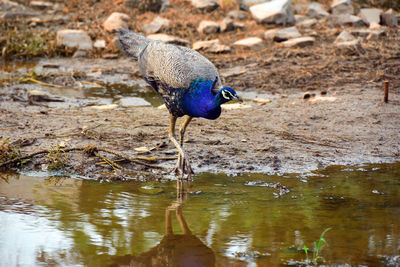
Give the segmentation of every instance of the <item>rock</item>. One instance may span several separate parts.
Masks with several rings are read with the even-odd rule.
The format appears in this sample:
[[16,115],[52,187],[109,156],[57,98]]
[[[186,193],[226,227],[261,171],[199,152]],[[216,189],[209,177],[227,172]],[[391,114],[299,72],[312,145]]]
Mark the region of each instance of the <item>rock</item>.
[[248,48],[253,49],[259,49],[263,47],[263,41],[261,38],[257,37],[249,37],[251,38],[247,38],[241,39],[235,42],[233,45],[240,47]]
[[231,11],[227,14],[227,18],[228,17],[234,20],[242,20],[246,19],[246,12],[239,10],[233,10]]
[[347,54],[356,55],[363,54],[366,52],[365,51],[361,45],[360,41],[350,33],[344,29],[337,37],[334,43],[335,43],[336,48],[341,52]]
[[263,37],[265,40],[269,40],[273,41],[277,32],[278,32],[278,29],[272,29],[265,31],[263,35]]
[[365,27],[366,25],[360,17],[348,14],[343,14],[341,15],[330,15],[326,20],[326,25],[332,27],[348,26],[357,27]]
[[382,14],[381,15],[381,19],[382,25],[387,25],[385,26],[393,27],[398,26],[398,21],[395,12],[394,13],[393,9],[390,9],[388,10]]
[[190,46],[190,42],[186,40],[173,36],[165,34],[149,34],[151,35],[147,35],[146,37],[153,40],[159,40],[168,43],[184,46]]
[[285,47],[303,47],[313,45],[315,41],[315,38],[313,37],[300,37],[298,38],[290,39],[281,43]]
[[40,1],[32,1],[30,2],[30,6],[31,6],[35,8],[43,9],[50,8],[54,8],[54,4],[50,2]]
[[100,40],[96,40],[94,44],[92,45],[96,48],[105,48],[106,46],[106,41],[102,39]]
[[130,19],[131,18],[127,15],[123,13],[115,12],[113,12],[103,23],[102,25],[105,30],[109,32],[111,32],[119,30],[121,28],[127,28],[128,26],[128,22]]
[[151,106],[151,104],[147,101],[142,98],[136,97],[125,97],[119,100],[119,105],[123,107],[141,106]]
[[332,4],[331,5],[331,13],[334,15],[350,14],[350,15],[354,14],[354,9],[352,5],[352,1],[350,0],[333,0]]
[[339,51],[345,54],[355,55],[364,54],[365,52],[365,51],[361,45],[361,44],[358,39],[353,39],[355,40],[349,41],[335,42],[335,45],[338,50]]
[[297,29],[296,27],[290,27],[280,30],[278,30],[275,34],[274,38],[273,39],[274,41],[279,42],[285,41],[291,39],[300,37],[301,35]]
[[296,23],[296,27],[297,26],[305,28],[309,28],[312,27],[318,23],[317,19],[313,18],[311,19],[307,19],[298,23]]
[[196,8],[202,11],[206,12],[210,12],[216,9],[220,6],[217,0],[191,0],[191,4]]
[[382,13],[382,10],[374,8],[361,8],[359,14],[358,14],[367,26],[374,22],[379,24],[380,22],[380,17]]
[[219,53],[230,52],[231,50],[232,49],[228,46],[224,45],[220,43],[219,39],[213,39],[215,40],[205,41],[200,41],[193,43],[193,49],[199,51],[197,50],[201,50],[214,53]]
[[5,0],[1,0],[3,1],[0,1],[0,19],[14,19],[20,17],[32,17],[39,16],[39,13],[38,13],[30,8],[12,1]]
[[97,105],[89,106],[89,109],[100,110],[98,111],[105,110],[110,110],[115,109],[119,106],[116,104],[105,104],[103,105]]
[[64,46],[70,48],[77,48],[83,50],[91,50],[92,48],[92,43],[91,39],[86,31],[82,30],[73,30],[67,29],[65,30],[61,30],[57,32],[56,36],[56,40],[57,46]]
[[253,17],[258,23],[275,24],[282,25],[293,24],[295,21],[291,5],[290,0],[272,0],[272,1],[256,5],[250,7],[250,11]]
[[169,0],[124,0],[124,5],[130,8],[137,8],[142,13],[150,11],[151,12],[157,13],[165,11],[169,6],[170,5]]
[[159,16],[157,16],[152,22],[143,26],[143,30],[145,34],[150,34],[157,33],[164,29],[168,28],[170,24],[170,20]]
[[339,34],[335,40],[335,43],[345,42],[357,40],[357,38],[352,35],[352,34],[345,30],[343,31]]
[[311,2],[309,5],[306,15],[311,18],[319,18],[317,19],[323,18],[329,16],[329,14],[321,4],[315,2]]
[[231,31],[235,29],[234,21],[230,18],[224,18],[222,22],[220,24],[220,28],[221,32]]
[[243,29],[245,28],[244,24],[234,22],[231,18],[227,17],[223,19],[223,20],[220,24],[220,31],[223,32],[232,31],[238,29]]
[[207,34],[216,33],[220,31],[220,24],[216,22],[212,21],[202,20],[204,21],[201,21],[197,29],[198,32],[202,34]]

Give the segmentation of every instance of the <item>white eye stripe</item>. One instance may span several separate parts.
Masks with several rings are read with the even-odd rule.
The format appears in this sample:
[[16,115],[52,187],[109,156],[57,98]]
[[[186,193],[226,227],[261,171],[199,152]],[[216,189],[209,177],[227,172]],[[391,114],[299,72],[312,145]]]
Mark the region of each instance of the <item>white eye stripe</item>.
[[228,100],[233,99],[234,97],[231,92],[226,90],[222,90],[222,92],[221,92],[223,97]]

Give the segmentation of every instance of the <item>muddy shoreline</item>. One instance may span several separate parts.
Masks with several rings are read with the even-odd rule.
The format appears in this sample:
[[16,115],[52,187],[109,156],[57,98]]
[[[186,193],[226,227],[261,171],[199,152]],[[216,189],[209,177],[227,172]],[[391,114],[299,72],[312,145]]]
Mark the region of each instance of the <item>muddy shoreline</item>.
[[[304,90],[293,90],[288,94],[284,92],[267,93],[256,88],[253,92],[239,91],[246,100],[243,105],[227,103],[220,118],[215,121],[195,119],[188,129],[185,147],[196,173],[205,172],[236,174],[248,172],[279,173],[307,173],[333,165],[360,165],[364,163],[394,162],[400,159],[400,119],[399,115],[400,97],[396,90],[391,91],[389,103],[382,103],[382,89],[376,82],[357,86],[342,86],[325,90],[311,90],[310,98],[304,99]],[[128,157],[155,157],[162,160],[148,162],[168,168],[174,165],[175,148],[167,141],[168,111],[154,106],[142,106],[124,107],[120,105],[103,105],[83,95],[79,97],[65,96],[63,89],[17,82],[4,86],[0,101],[1,135],[24,155],[42,150],[93,146],[110,150]],[[101,79],[92,75],[94,70],[102,69],[102,81],[118,80],[135,88],[135,83],[141,83],[136,74],[134,62],[128,59],[110,60],[55,59],[40,61],[34,70],[38,71],[46,69],[48,84],[55,84],[55,78],[62,77],[63,73],[80,73],[83,80],[93,83]],[[118,171],[108,164],[97,164],[102,161],[99,157],[79,151],[67,152],[61,169],[89,178],[142,178],[147,179],[174,178],[163,170],[157,170],[130,162],[117,163],[124,169]],[[54,167],[48,155],[43,154],[23,163],[22,170],[48,170]],[[27,95],[34,87],[44,91],[49,95],[62,98],[64,102],[29,103]],[[57,66],[56,75],[50,75],[45,66]],[[111,160],[119,159],[115,155],[98,152]],[[80,92],[91,90],[85,87]]]

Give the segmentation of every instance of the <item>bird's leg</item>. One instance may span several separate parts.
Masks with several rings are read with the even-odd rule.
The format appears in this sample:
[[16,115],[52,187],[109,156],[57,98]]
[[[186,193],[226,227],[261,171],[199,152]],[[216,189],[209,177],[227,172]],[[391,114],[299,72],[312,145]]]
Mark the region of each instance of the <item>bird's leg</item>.
[[181,147],[183,147],[184,137],[185,132],[187,127],[193,118],[194,117],[186,116],[185,117],[185,118],[181,126],[179,133],[179,140]]
[[[176,172],[179,178],[183,178],[183,177],[185,173],[185,168],[188,175],[187,179],[190,179],[193,172],[190,166],[189,160],[187,156],[185,156],[182,146],[175,138],[175,126],[177,118],[172,115],[170,115],[170,124],[169,137],[173,144],[174,144],[178,151],[178,160],[175,168],[175,172]],[[185,130],[191,119],[191,116],[189,120],[187,117],[182,125],[183,130],[182,132],[182,128],[180,132],[180,137],[182,137],[180,141],[183,145],[183,133],[184,135]]]
[[[189,116],[185,116],[184,120],[181,126],[179,133],[179,143],[182,148],[183,148],[184,136],[186,129],[189,124],[193,118],[194,117]],[[190,178],[190,174],[193,174],[193,172],[191,168],[190,163],[188,159],[184,157],[183,159],[182,157],[180,163],[179,161],[180,167],[180,168],[184,170],[186,167],[188,174],[189,172],[189,177],[187,178]]]
[[182,148],[178,142],[175,138],[175,127],[177,118],[175,117],[171,114],[170,117],[170,121],[169,138],[173,144],[174,144],[178,151],[178,160],[176,165],[174,169],[179,178],[183,178],[184,174],[184,169],[180,167],[181,165],[180,163],[184,157],[184,153]]

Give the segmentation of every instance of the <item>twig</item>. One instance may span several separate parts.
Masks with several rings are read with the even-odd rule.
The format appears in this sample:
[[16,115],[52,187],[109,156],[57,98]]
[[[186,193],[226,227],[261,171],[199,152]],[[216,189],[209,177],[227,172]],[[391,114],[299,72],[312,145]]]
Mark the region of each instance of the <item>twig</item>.
[[131,162],[139,164],[147,167],[159,169],[165,169],[165,167],[157,166],[158,165],[153,165],[138,161],[142,159],[138,158],[130,158],[119,153],[103,148],[97,148],[98,151],[101,151],[116,155],[117,156]]
[[22,79],[18,79],[22,82],[31,82],[39,84],[43,86],[56,87],[61,87],[63,86],[51,84],[40,81],[33,78],[20,78]]
[[98,157],[105,161],[108,164],[115,170],[118,169],[122,169],[122,167],[114,162],[99,154],[98,152],[94,151],[94,154]]

